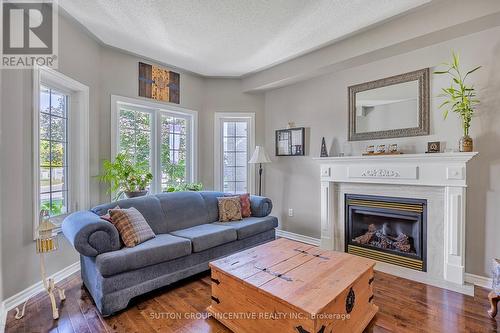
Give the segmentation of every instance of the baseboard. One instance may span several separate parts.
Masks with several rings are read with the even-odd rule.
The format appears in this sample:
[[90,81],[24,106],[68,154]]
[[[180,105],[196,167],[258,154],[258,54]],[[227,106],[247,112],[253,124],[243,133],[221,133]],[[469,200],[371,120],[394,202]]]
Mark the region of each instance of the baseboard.
[[3,302],[0,302],[0,333],[2,333],[5,331],[6,317],[7,311],[5,310]]
[[[31,297],[41,292],[45,291],[42,281],[39,281],[33,285],[8,298],[0,303],[0,309],[3,313],[3,321],[4,323],[7,312],[24,302]],[[49,276],[49,278],[53,278],[56,283],[68,277],[76,272],[80,271],[80,262],[76,262]],[[0,328],[0,332],[2,332],[3,328]],[[2,320],[0,318],[0,323]]]
[[320,246],[320,239],[315,238],[290,232],[278,229],[276,229],[276,236],[293,240],[316,246]]
[[469,273],[465,273],[465,277],[464,278],[466,282],[488,289],[492,289],[492,279],[487,277],[482,276]]

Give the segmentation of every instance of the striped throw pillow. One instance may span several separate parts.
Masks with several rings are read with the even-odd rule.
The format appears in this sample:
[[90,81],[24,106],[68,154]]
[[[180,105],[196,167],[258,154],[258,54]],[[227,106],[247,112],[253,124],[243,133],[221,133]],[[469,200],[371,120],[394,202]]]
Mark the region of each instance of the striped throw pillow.
[[155,234],[140,212],[136,208],[132,207],[127,209],[110,209],[109,211],[111,222],[117,229],[122,240],[126,247],[133,247],[139,244],[155,237]]

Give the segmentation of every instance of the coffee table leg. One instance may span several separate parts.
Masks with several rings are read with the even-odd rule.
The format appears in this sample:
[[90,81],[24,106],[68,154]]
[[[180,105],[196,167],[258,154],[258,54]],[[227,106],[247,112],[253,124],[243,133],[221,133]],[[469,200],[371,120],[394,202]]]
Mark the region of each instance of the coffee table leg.
[[488,310],[488,313],[491,318],[495,318],[495,317],[497,313],[497,304],[500,299],[500,295],[498,295],[492,291],[491,291],[488,296],[491,306],[490,310]]

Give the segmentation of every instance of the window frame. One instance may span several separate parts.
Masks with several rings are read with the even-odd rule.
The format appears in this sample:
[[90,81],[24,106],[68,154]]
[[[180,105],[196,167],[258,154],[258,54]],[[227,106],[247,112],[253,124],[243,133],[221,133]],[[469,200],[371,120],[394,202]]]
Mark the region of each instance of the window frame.
[[[255,113],[251,112],[216,112],[215,115],[214,138],[214,188],[218,191],[224,191],[223,163],[223,151],[224,147],[223,138],[224,138],[222,125],[224,121],[238,121],[245,120],[248,124],[248,140],[247,138],[248,148],[247,156],[249,160],[255,148]],[[247,173],[247,192],[254,195],[255,189],[255,164],[248,164]]]
[[198,178],[198,162],[197,158],[198,154],[198,111],[163,103],[142,99],[133,98],[116,95],[111,95],[111,158],[113,161],[119,151],[119,119],[120,105],[125,105],[143,112],[150,112],[152,115],[152,120],[151,137],[152,141],[151,148],[151,164],[153,179],[150,188],[151,193],[161,193],[161,138],[161,131],[160,127],[161,115],[165,114],[180,118],[185,118],[188,120],[189,132],[186,137],[187,139],[186,145],[188,148],[188,153],[186,157],[187,173],[187,182],[196,182]]
[[[36,66],[33,70],[33,115],[32,119],[33,149],[33,158],[32,162],[33,172],[33,239],[37,238],[37,230],[39,225],[40,201],[40,146],[40,129],[39,125],[40,115],[40,89],[42,85],[55,89],[67,95],[68,104],[67,108],[66,149],[67,169],[66,182],[68,199],[67,204],[67,213],[52,217],[52,221],[57,225],[62,222],[62,218],[72,212],[90,207],[90,200],[89,131],[89,87],[51,68]],[[56,231],[61,232],[60,228]]]

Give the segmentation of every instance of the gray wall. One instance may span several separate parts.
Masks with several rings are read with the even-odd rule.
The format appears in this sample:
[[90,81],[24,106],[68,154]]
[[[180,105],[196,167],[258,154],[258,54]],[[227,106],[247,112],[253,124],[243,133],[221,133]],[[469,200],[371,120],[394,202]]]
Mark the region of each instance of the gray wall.
[[[2,185],[0,189],[1,203],[0,213],[2,223],[1,248],[4,298],[7,298],[40,280],[39,275],[39,260],[35,252],[35,244],[33,240],[33,218],[32,205],[33,201],[32,170],[32,70],[14,70],[2,70],[1,122],[1,177]],[[99,118],[99,76],[100,46],[92,39],[61,17],[59,21],[59,71],[89,86],[90,90],[90,123],[97,123]],[[58,252],[48,255],[47,262],[48,273],[53,273],[77,261],[77,254],[62,237]],[[98,155],[96,133],[92,132],[90,136],[93,140],[90,147],[91,160],[95,160]],[[96,187],[93,183],[91,190],[93,203],[96,199]]]
[[[267,152],[274,152],[274,130],[285,127],[288,121],[292,121],[308,129],[306,157],[273,157],[273,163],[267,166],[265,194],[273,199],[275,204],[274,213],[278,216],[283,230],[320,238],[320,183],[318,162],[310,159],[320,155],[321,137],[325,137],[335,155],[347,140],[347,86],[382,78],[427,67],[433,67],[450,58],[452,49],[460,52],[462,65],[469,69],[481,64],[483,68],[473,74],[472,78],[482,102],[472,123],[471,131],[478,156],[470,163],[468,171],[468,191],[466,272],[488,276],[491,258],[500,256],[500,248],[496,242],[500,229],[497,216],[500,216],[500,152],[498,145],[500,130],[500,27],[498,27],[413,51],[333,73],[267,92],[265,96],[265,127]],[[448,148],[458,149],[458,139],[462,136],[460,122],[454,113],[444,122],[442,112],[436,108],[440,103],[437,97],[441,88],[448,85],[449,79],[443,76],[431,76],[431,136],[358,142],[351,144],[353,153],[358,154],[369,144],[397,142],[405,152],[425,152],[427,141],[444,141]],[[288,217],[288,208],[294,208],[294,217]]]
[[205,86],[203,98],[203,110],[200,114],[199,121],[200,126],[199,131],[199,141],[204,144],[200,145],[199,156],[204,165],[199,171],[199,178],[204,184],[206,188],[212,189],[214,186],[214,129],[214,122],[215,112],[251,112],[255,113],[255,127],[256,145],[264,145],[264,98],[263,94],[246,94],[241,92],[241,80],[237,79],[205,79]]
[[[3,300],[39,281],[39,263],[32,237],[33,226],[32,153],[32,70],[1,70],[3,83],[1,91],[0,138],[1,163],[0,178],[0,218],[1,225],[0,240],[1,261],[0,292],[3,287]],[[110,104],[111,94],[138,98],[138,61],[152,62],[119,50],[103,46],[70,18],[62,15],[59,21],[59,66],[58,71],[90,87],[90,140],[91,206],[110,200],[105,187],[99,184],[97,177],[103,159],[110,159]],[[197,75],[178,70],[181,74],[181,106],[198,111],[199,116],[198,165],[199,180],[209,189],[213,187],[213,132],[214,112],[231,111],[255,112],[258,126],[262,129],[264,99],[263,95],[245,94],[241,92],[239,80],[205,79]],[[60,249],[48,256],[47,269],[49,274],[60,270],[77,261],[79,256],[64,238],[60,236]],[[263,131],[258,133],[258,143],[263,143]]]

